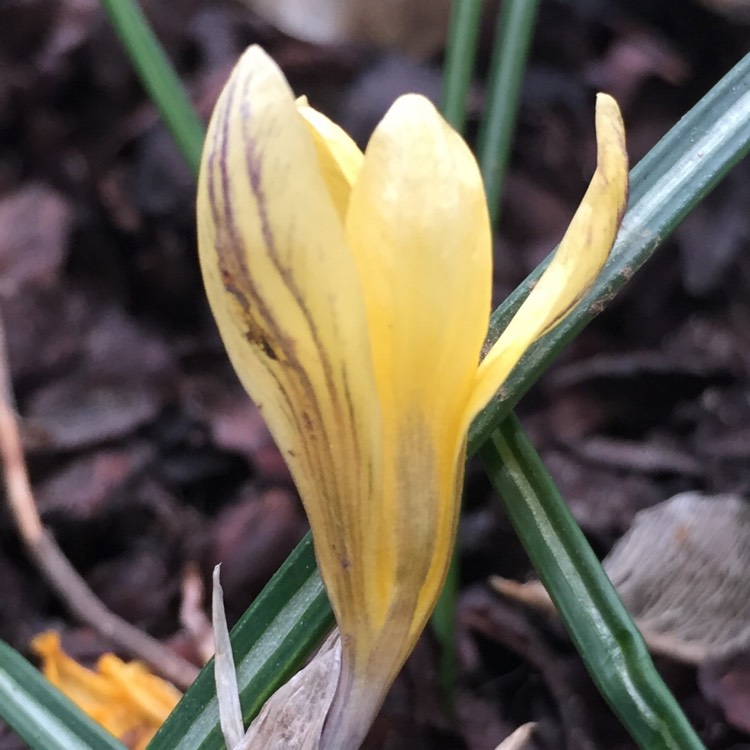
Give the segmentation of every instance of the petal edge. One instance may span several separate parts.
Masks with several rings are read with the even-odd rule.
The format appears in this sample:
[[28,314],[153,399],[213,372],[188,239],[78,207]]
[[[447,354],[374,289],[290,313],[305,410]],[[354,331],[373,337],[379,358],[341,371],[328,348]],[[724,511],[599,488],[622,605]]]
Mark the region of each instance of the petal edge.
[[628,165],[623,121],[616,101],[610,95],[599,93],[596,104],[597,166],[589,186],[551,262],[506,328],[480,365],[465,417],[467,425],[498,391],[530,345],[564,319],[590,287],[609,256],[626,207],[628,195]]

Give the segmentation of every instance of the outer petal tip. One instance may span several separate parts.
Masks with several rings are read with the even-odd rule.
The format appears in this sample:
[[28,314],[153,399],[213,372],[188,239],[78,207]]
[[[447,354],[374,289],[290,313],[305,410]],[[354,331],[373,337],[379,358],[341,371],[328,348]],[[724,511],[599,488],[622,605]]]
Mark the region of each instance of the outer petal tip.
[[298,98],[296,102],[298,112],[305,123],[313,139],[320,164],[321,173],[325,181],[343,224],[346,214],[351,187],[356,179],[362,164],[363,155],[357,145],[342,128],[309,105],[305,96]]
[[268,65],[269,63],[275,67],[277,67],[275,62],[262,47],[256,44],[252,44],[243,52],[236,66],[257,65]]
[[628,165],[623,121],[616,101],[608,94],[598,94],[596,106],[597,166],[588,189],[559,246],[554,258],[480,366],[476,384],[466,411],[466,419],[470,421],[498,390],[530,345],[564,319],[590,287],[609,256],[627,203],[628,191]]
[[[346,223],[347,237],[362,277],[378,382],[383,383],[381,398],[390,403],[396,393],[401,402],[393,405],[393,420],[416,406],[431,414],[434,404],[447,405],[446,393],[456,402],[468,390],[486,330],[491,290],[491,238],[481,174],[469,147],[424,96],[409,93],[396,100],[376,128],[365,151],[363,165],[352,192]],[[424,361],[435,364],[426,376]]]
[[393,116],[397,115],[403,118],[408,118],[421,119],[438,115],[437,110],[430,100],[422,95],[413,93],[400,95],[394,102],[389,110],[388,115]]
[[623,120],[619,107],[615,99],[606,93],[597,93],[596,103],[597,170],[608,183],[615,182],[614,188],[618,190],[618,195],[621,196],[623,212],[628,189],[628,160],[626,148],[625,131]]
[[283,74],[275,61],[266,52],[263,48],[256,44],[253,44],[246,48],[235,65],[233,69],[230,77],[242,79],[250,75],[256,75],[263,72],[270,72],[275,75],[283,78]]
[[615,99],[610,95],[605,92],[599,92],[596,96],[596,109],[597,127],[599,127],[599,120],[604,117],[612,117],[617,119],[622,125],[622,120],[619,108]]

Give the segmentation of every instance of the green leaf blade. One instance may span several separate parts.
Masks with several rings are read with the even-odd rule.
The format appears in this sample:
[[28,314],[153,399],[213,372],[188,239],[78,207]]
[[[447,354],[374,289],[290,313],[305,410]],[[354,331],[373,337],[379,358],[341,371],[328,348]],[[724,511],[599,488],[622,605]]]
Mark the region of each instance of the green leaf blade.
[[184,87],[149,24],[136,0],[99,0],[115,29],[151,99],[157,107],[182,155],[193,173],[197,175],[199,169],[203,142],[205,134],[203,126]]
[[533,564],[554,602],[578,651],[602,694],[639,746],[645,750],[706,750],[656,670],[644,642],[595,555],[561,497],[538,455],[527,439],[517,418],[512,415],[493,432],[490,441],[481,448],[480,455],[490,480],[502,496],[507,513]]
[[475,63],[483,4],[483,0],[462,0],[452,4],[445,62],[441,110],[445,118],[458,132],[462,132],[466,121],[466,103]]
[[125,746],[84,713],[56,688],[17,652],[0,640],[0,717],[34,750],[125,750]]
[[484,180],[492,226],[497,227],[504,184],[513,138],[522,82],[530,49],[538,7],[538,0],[505,0],[499,11],[491,64],[486,111],[481,123],[477,149],[478,159]]

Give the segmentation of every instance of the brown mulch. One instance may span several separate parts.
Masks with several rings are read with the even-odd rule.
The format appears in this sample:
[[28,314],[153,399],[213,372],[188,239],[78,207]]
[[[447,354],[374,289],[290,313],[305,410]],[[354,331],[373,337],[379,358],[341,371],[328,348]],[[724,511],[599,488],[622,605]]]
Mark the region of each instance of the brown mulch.
[[[279,453],[228,364],[206,304],[197,266],[192,179],[94,0],[9,0],[0,7],[0,298],[26,454],[41,516],[84,579],[113,611],[165,642],[178,632],[182,582],[193,565],[208,586],[211,567],[222,560],[224,591],[231,625],[306,531],[304,515]],[[604,556],[639,511],[684,490],[750,492],[750,168],[746,161],[692,214],[612,305],[591,325],[525,400],[519,413],[596,552]],[[633,164],[750,48],[750,24],[731,13],[731,2],[548,0],[542,1],[497,240],[496,293],[498,301],[558,242],[593,169],[593,92],[601,88],[615,94],[623,107]],[[492,593],[486,582],[493,573],[524,581],[533,571],[485,477],[470,464],[459,544],[462,558],[458,621],[459,680],[452,713],[441,706],[436,640],[427,633],[396,683],[367,747],[492,750],[515,726],[537,721],[536,748],[633,748],[559,626]],[[241,49],[258,41],[279,61],[297,90],[363,140],[396,95],[413,89],[437,97],[442,51],[418,58],[357,44],[323,47],[294,40],[257,18],[242,3],[183,0],[179,13],[154,0],[143,4],[204,118]],[[105,640],[71,619],[22,551],[6,506],[0,506],[0,637],[28,656],[30,638],[43,629],[59,628],[72,655],[87,661],[109,647]],[[750,748],[750,663],[746,657],[693,669],[660,658],[656,663],[710,750]],[[479,59],[479,76],[470,97],[472,137],[482,106],[492,24],[490,16]],[[23,746],[0,724],[0,750]]]

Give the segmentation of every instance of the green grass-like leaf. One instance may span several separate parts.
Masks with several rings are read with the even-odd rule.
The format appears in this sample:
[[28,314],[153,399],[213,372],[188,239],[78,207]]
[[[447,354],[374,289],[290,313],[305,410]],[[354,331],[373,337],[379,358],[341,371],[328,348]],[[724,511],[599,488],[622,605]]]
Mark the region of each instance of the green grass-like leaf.
[[0,717],[34,750],[125,750],[125,746],[85,714],[55,687],[17,652],[4,642],[0,641]]
[[199,168],[204,136],[204,129],[186,91],[138,4],[135,0],[100,0],[150,97],[160,112],[178,147],[192,171],[197,174]]
[[538,455],[526,437],[516,417],[512,415],[496,429],[480,451],[485,470],[502,497],[509,517],[530,558],[552,598],[578,651],[601,692],[639,746],[645,750],[705,750],[656,670],[641,636],[551,479]]
[[466,102],[475,64],[483,5],[483,0],[463,0],[452,4],[451,15],[443,75],[443,87],[441,109],[443,116],[458,132],[462,132],[465,124],[466,116]]
[[504,0],[499,13],[491,62],[488,95],[485,113],[480,126],[477,154],[485,185],[489,210],[493,227],[497,226],[505,175],[510,154],[520,95],[520,89],[527,62],[538,6],[538,0]]

